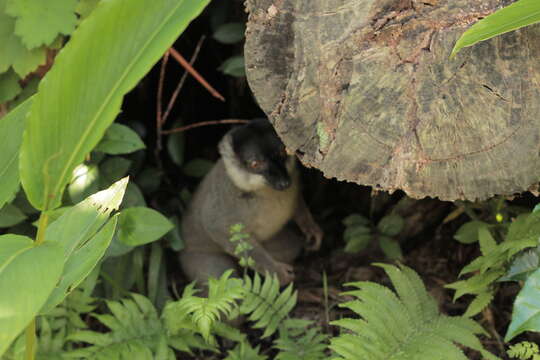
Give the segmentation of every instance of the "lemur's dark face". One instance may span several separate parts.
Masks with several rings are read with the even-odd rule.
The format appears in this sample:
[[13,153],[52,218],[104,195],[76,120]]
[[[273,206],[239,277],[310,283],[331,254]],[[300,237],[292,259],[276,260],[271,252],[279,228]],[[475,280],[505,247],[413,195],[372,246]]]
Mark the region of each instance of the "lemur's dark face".
[[233,149],[241,165],[245,171],[262,176],[269,186],[277,190],[286,190],[291,184],[291,175],[290,177],[291,165],[287,163],[293,161],[286,153],[285,147],[275,132],[268,120],[264,119],[258,119],[252,121],[246,125],[236,129],[232,134]]

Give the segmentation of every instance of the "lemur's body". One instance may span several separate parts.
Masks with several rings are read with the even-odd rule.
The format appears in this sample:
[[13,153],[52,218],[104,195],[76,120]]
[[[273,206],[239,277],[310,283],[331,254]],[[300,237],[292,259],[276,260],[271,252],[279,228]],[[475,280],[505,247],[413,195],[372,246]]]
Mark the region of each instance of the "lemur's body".
[[276,272],[282,283],[290,282],[293,277],[291,263],[301,250],[303,240],[286,225],[292,218],[296,221],[304,233],[314,240],[313,247],[319,247],[322,233],[314,222],[304,202],[300,192],[299,176],[294,157],[286,156],[282,143],[266,120],[256,120],[245,126],[233,130],[224,137],[219,146],[222,157],[202,181],[192,200],[190,207],[182,222],[182,231],[185,247],[181,255],[182,266],[189,279],[205,281],[208,276],[218,277],[225,269],[237,267],[234,252],[235,244],[230,242],[230,226],[240,223],[245,226],[244,232],[250,234],[249,241],[254,248],[249,252],[256,264],[255,269],[260,272]]

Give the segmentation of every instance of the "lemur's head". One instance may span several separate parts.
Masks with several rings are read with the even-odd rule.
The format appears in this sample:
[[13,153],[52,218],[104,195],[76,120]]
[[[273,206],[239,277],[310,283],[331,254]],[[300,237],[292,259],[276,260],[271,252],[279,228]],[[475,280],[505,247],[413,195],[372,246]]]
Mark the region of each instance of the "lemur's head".
[[265,119],[256,119],[247,124],[233,129],[227,133],[220,143],[219,148],[225,164],[226,171],[236,186],[245,191],[256,191],[264,187],[269,186],[277,190],[286,190],[292,183],[291,177],[295,168],[295,157],[287,155],[285,148],[269,121]]

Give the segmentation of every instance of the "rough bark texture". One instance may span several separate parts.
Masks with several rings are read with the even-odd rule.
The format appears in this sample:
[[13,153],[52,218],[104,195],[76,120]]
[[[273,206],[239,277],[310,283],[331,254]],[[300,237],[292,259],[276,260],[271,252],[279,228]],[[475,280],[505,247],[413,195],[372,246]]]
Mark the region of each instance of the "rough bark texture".
[[385,190],[402,189],[413,197],[431,196],[446,200],[465,199],[484,199],[496,194],[511,194],[525,190],[540,179],[540,118],[540,27],[532,26],[464,49],[453,61],[448,57],[456,40],[470,24],[511,2],[495,0],[246,0],[249,18],[245,53],[248,79],[255,96],[289,149],[297,152],[305,165],[319,168],[326,176],[372,186]]

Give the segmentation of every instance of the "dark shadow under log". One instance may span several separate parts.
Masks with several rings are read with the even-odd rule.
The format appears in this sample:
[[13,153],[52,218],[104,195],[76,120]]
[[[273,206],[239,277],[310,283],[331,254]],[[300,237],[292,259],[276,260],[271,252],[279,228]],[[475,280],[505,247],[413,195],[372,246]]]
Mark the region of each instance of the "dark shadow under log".
[[255,96],[289,149],[297,152],[305,165],[321,169],[326,176],[388,190],[404,189],[408,195],[418,198],[429,196],[445,200],[466,199],[484,199],[496,194],[510,194],[522,192],[540,179],[540,26],[533,26],[501,36],[466,49],[451,60],[449,55],[456,40],[470,24],[511,2],[497,0],[248,0],[249,19],[245,52],[248,79]]

